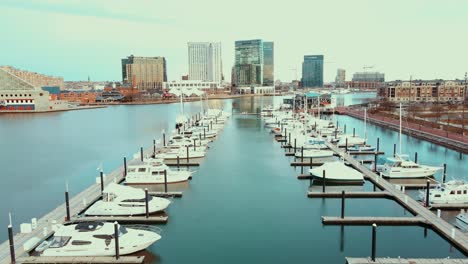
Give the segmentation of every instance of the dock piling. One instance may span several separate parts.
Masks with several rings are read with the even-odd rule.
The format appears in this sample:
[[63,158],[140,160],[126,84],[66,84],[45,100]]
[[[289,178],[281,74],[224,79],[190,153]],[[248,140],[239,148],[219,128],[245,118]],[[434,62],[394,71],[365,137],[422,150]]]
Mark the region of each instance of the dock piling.
[[297,140],[295,137],[294,142],[294,153],[296,153],[297,149]]
[[70,221],[71,217],[70,219],[70,213],[69,200],[69,196],[68,187],[65,193],[66,209],[66,221]]
[[374,156],[374,172],[377,172],[377,160],[378,154],[377,153],[379,152],[376,152]]
[[415,156],[414,160],[415,158],[415,163],[419,162],[418,161],[418,154],[419,153],[415,152]]
[[194,151],[196,151],[196,139],[195,138],[193,139],[194,145]]
[[393,147],[394,147],[393,150],[393,157],[396,157],[396,142]]
[[313,159],[314,158],[310,157],[310,169],[312,169],[313,163]]
[[325,187],[326,173],[324,169],[322,172],[322,177],[323,175],[322,180],[322,192],[325,193],[326,189],[325,191]]
[[148,190],[149,189],[145,188],[145,212],[146,218],[149,218],[149,197]]
[[123,173],[124,177],[127,176],[127,166],[126,157],[124,157],[124,172]]
[[379,152],[380,138],[377,138],[377,148],[376,146],[377,152]]
[[9,219],[10,221],[8,227],[8,235],[9,239],[10,255],[11,263],[14,264],[16,263],[15,253],[14,242],[13,230],[12,227],[11,214],[9,214]]
[[167,170],[164,170],[164,188],[166,194],[168,192],[167,177]]
[[348,139],[346,136],[345,145],[345,152],[348,152]]
[[345,213],[345,192],[346,191],[342,190],[341,197],[341,217],[343,220]]
[[446,178],[446,174],[447,166],[445,162],[443,166],[444,167],[443,174],[443,179],[442,183],[445,183]]
[[140,147],[140,158],[143,163],[143,147]]
[[303,161],[304,155],[303,157],[304,153],[304,148],[302,145],[301,150],[301,163],[303,163],[304,159]]
[[353,137],[355,137],[355,128],[353,128]]
[[344,124],[344,134],[346,134],[346,124]]
[[427,180],[426,185],[426,194],[425,207],[429,207],[430,203],[429,198],[430,184],[430,180]]
[[186,150],[187,158],[186,156],[187,166],[189,163],[189,146],[186,146]]
[[377,225],[374,223],[372,226],[372,246],[371,259],[374,263],[375,262],[376,256],[376,237]]
[[290,148],[291,145],[291,134],[289,131],[288,142]]
[[157,154],[156,153],[156,141],[157,140],[153,139],[153,155]]
[[165,131],[163,131],[163,145],[165,148],[166,144],[166,140]]
[[180,158],[181,157],[177,156],[177,168],[180,169]]
[[114,222],[114,231],[115,247],[115,256],[117,260],[120,258],[119,249],[119,231],[118,222]]
[[101,190],[101,194],[103,193],[104,187],[104,185],[103,172],[101,169],[100,174],[100,180]]
[[203,138],[206,139],[206,129],[204,126],[203,131]]

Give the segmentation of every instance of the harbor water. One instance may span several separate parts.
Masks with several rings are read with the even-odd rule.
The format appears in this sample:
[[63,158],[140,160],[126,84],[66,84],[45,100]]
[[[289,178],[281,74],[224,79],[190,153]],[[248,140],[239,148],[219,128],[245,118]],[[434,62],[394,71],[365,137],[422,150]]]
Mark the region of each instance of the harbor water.
[[[208,151],[189,184],[173,187],[184,191],[183,198],[175,199],[168,210],[169,222],[161,226],[163,238],[144,252],[149,263],[285,263],[344,263],[344,256],[359,257],[369,256],[371,251],[371,228],[359,226],[321,226],[321,216],[339,216],[341,200],[337,199],[310,199],[305,196],[310,182],[297,180],[298,170],[290,166],[293,157],[285,157],[284,151],[256,116],[235,115],[227,122],[223,131]],[[109,172],[122,164],[123,156],[132,157],[141,146],[148,147],[154,139],[160,139],[162,130],[171,131],[179,111],[178,104],[137,106],[114,106],[102,109],[33,115],[0,115],[0,144],[3,150],[0,162],[3,182],[0,186],[0,226],[5,228],[0,237],[5,241],[8,212],[12,212],[15,231],[22,222],[28,222],[33,217],[40,217],[63,202],[66,181],[72,196],[95,182],[99,166]],[[379,227],[377,237],[377,256],[404,257],[464,257],[461,253],[433,231],[418,227]],[[453,151],[403,135],[403,151],[411,155],[417,151],[421,163],[435,165],[447,164],[449,177],[461,178],[468,173],[463,157]],[[410,216],[408,212],[392,200],[380,199],[346,199],[346,216]],[[250,97],[220,101],[210,101],[210,104],[223,105],[226,111],[255,112],[257,108],[271,103],[274,97]],[[379,136],[381,149],[388,154],[393,153],[393,143],[398,143],[398,133],[368,124],[367,135],[372,145]],[[345,116],[335,116],[340,124],[346,123],[348,132],[355,126],[357,135],[363,133],[363,121]],[[200,111],[200,102],[186,103],[185,112],[194,113]],[[349,94],[344,101],[353,101],[354,94]]]

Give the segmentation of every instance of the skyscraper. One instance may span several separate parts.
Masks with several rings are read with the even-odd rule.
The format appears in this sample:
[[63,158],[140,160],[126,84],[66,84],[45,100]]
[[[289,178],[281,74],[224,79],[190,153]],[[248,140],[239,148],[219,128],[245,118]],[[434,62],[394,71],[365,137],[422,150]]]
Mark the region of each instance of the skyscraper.
[[346,73],[345,69],[337,69],[337,74],[335,79],[335,83],[336,87],[344,87],[345,81],[345,77]]
[[237,87],[248,86],[261,86],[263,83],[264,52],[263,41],[260,39],[254,39],[256,40],[251,40],[235,41],[235,75],[236,79],[235,83]]
[[305,55],[304,60],[302,66],[302,87],[323,87],[323,67],[324,55]]
[[218,82],[222,82],[222,71],[221,48],[221,43],[217,42],[213,43],[209,42],[188,42],[188,52],[189,74],[189,80],[213,81]]
[[166,61],[164,57],[136,57],[132,55],[122,60],[122,76],[123,82],[135,86],[139,89],[143,90],[152,89],[162,89],[163,82],[167,81],[166,65]]
[[263,45],[264,67],[263,65],[263,85],[266,86],[273,86],[274,84],[274,43],[272,42],[264,42]]

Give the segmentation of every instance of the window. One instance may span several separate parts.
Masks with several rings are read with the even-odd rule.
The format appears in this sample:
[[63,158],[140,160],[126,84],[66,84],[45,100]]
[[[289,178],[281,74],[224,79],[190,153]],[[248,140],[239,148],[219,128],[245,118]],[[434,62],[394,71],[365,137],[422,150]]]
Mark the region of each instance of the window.
[[146,168],[138,168],[138,172],[145,172],[146,170]]

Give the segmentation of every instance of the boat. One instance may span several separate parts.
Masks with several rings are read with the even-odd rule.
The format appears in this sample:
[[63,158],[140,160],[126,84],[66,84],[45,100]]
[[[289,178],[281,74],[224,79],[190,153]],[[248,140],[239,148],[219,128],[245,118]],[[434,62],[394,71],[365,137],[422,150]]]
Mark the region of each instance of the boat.
[[[36,250],[42,256],[115,256],[115,230],[114,223],[98,222],[83,222],[83,223],[64,225],[59,225],[52,238],[41,243]],[[162,238],[156,231],[156,228],[152,228],[148,226],[143,226],[131,228],[118,225],[119,251],[120,255],[128,255],[145,249]]]
[[410,159],[408,155],[402,154],[402,106],[400,102],[399,121],[399,154],[395,154],[394,157],[387,157],[384,166],[377,166],[377,170],[382,173],[383,176],[389,178],[423,178],[433,176],[436,172],[441,171],[444,167],[437,167],[422,165],[420,165]]
[[302,153],[302,151],[298,151],[295,153],[295,157],[299,158],[303,157],[304,158],[317,158],[332,157],[334,154],[334,152],[330,150],[312,149],[304,149]]
[[457,226],[464,231],[468,231],[468,213],[464,212],[461,212],[461,213],[457,215],[455,219],[456,223]]
[[309,170],[310,175],[315,179],[323,181],[323,171],[325,171],[325,181],[327,182],[341,184],[363,184],[364,180],[363,174],[356,170],[346,165],[345,165],[343,161],[335,161],[333,162],[326,162],[321,166]]
[[[142,215],[146,214],[146,196],[143,190],[127,186],[120,185],[115,183],[110,183],[103,191],[103,195],[102,199],[95,202],[90,208],[85,211],[84,215],[95,216],[111,216],[134,215]],[[167,199],[150,196],[148,198],[148,212],[153,213],[165,210],[171,202]]]
[[198,148],[197,147],[195,151],[193,148],[188,148],[188,152],[186,148],[180,148],[178,149],[168,149],[167,148],[165,152],[162,152],[156,153],[155,157],[156,159],[169,160],[185,159],[188,157],[189,159],[194,158],[201,158],[205,156],[205,151],[202,149]]
[[348,147],[348,151],[362,152],[371,151],[375,151],[376,149],[375,147],[364,145],[356,145],[354,146]]
[[387,157],[384,165],[377,168],[379,172],[381,172],[384,177],[391,178],[423,178],[433,176],[437,172],[443,169],[442,167],[436,167],[430,166],[420,165],[410,160],[408,155],[400,155],[396,154],[395,157]]
[[159,159],[146,159],[142,162],[138,161],[128,165],[126,177],[125,178],[126,184],[164,184],[165,180],[164,171],[166,171],[166,179],[168,184],[188,181],[194,172],[186,170],[172,170]]
[[[429,201],[431,205],[434,204],[468,204],[468,183],[464,181],[458,180],[452,180],[445,183],[436,185],[436,188],[429,190]],[[422,201],[426,203],[426,190],[420,190],[419,196]]]

